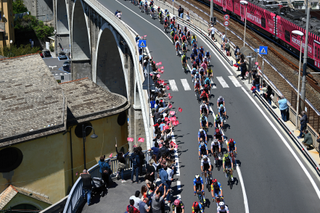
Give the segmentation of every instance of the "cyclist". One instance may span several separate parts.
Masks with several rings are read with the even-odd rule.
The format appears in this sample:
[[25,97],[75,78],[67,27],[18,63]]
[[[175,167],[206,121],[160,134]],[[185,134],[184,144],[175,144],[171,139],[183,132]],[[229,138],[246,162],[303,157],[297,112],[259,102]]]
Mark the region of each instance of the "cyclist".
[[181,40],[184,44],[185,42],[187,46],[187,39],[184,33],[182,33],[181,36]]
[[217,213],[229,213],[229,209],[228,208],[225,204],[224,202],[220,202],[218,207],[217,208]]
[[214,119],[214,124],[215,128],[218,128],[220,124],[221,127],[223,127],[223,123],[221,118],[220,118],[219,114],[216,114],[215,118]]
[[222,103],[219,108],[218,113],[224,122],[225,122],[226,116],[226,109],[224,105]]
[[225,105],[225,101],[223,97],[222,96],[218,96],[220,97],[217,99],[217,104],[218,108],[222,103],[224,107]]
[[205,101],[206,101],[207,106],[209,103],[209,95],[208,94],[204,89],[200,95],[200,98]]
[[226,154],[225,152],[223,159],[223,170],[226,174],[226,178],[227,177],[227,173],[226,170],[229,169],[230,171],[231,179],[233,182],[233,164],[232,159],[227,152]]
[[206,130],[200,129],[199,128],[198,135],[198,144],[200,144],[200,140],[201,138],[203,142],[204,141],[207,145],[207,135],[205,131]]
[[[203,155],[201,162],[201,170],[204,174],[205,178],[205,184],[207,184],[207,176],[208,174],[210,178],[211,174],[211,169],[212,171],[211,163],[210,159],[206,156],[208,155]],[[207,152],[208,154],[208,149]]]
[[235,151],[236,154],[237,152],[236,142],[231,138],[228,142],[227,140],[227,148],[229,153],[233,151]]
[[218,141],[222,144],[222,140],[224,137],[222,133],[219,128],[216,128],[215,131],[214,135]]
[[[180,56],[179,50],[180,52],[180,44],[179,40],[175,40],[175,48],[177,57],[179,54]],[[175,37],[177,36],[176,34]],[[174,39],[175,39],[175,38],[174,37]]]
[[194,33],[191,37],[191,40],[195,40],[196,43],[197,39],[197,38],[195,34]]
[[184,208],[184,204],[178,199],[177,199],[173,202],[172,209],[172,213],[185,213]]
[[201,203],[198,202],[194,202],[192,206],[192,213],[203,213],[204,211],[202,206]]
[[[174,42],[175,42],[179,41],[179,37],[176,33],[174,36]],[[180,43],[179,42],[179,44],[180,44]]]
[[208,67],[207,70],[207,75],[211,80],[212,84],[213,82],[213,71],[211,67]]
[[200,75],[203,77],[205,74],[203,67],[200,67],[199,70]]
[[181,60],[182,66],[185,72],[187,71],[187,58],[185,54],[184,53],[181,57]]
[[199,150],[198,152],[199,156],[199,160],[204,156],[208,155],[208,151],[206,143],[205,144],[202,140],[202,138],[200,138]]
[[143,2],[141,1],[140,0],[139,9],[142,10],[143,6]]
[[214,199],[218,197],[223,197],[223,193],[220,182],[217,181],[217,179],[213,179],[212,181],[211,188],[212,201],[216,200]]
[[221,145],[216,137],[215,136],[211,144],[211,153],[213,154],[214,158],[214,164],[216,164],[216,159],[221,152]]
[[162,11],[161,10],[159,6],[157,10],[158,12],[158,16],[160,23],[162,21],[163,15]]
[[195,59],[195,55],[196,56],[194,52],[193,51],[190,55],[190,60],[192,63]]
[[200,117],[200,128],[204,129],[207,133],[208,130],[208,120],[207,115],[206,117],[204,113],[202,113]]
[[197,91],[199,95],[200,93],[200,81],[198,77],[197,79],[195,75],[195,80],[196,78],[194,85],[194,91]]
[[186,34],[187,40],[189,45],[191,45],[191,33],[189,29]]
[[210,63],[211,55],[208,49],[205,54],[206,59],[207,57],[208,63],[209,65]]
[[184,26],[183,29],[184,33],[187,34],[188,30],[187,26]]
[[205,60],[200,58],[203,62],[201,63],[201,67],[203,67],[206,72],[207,69],[207,62],[206,64]]
[[151,1],[150,3],[150,9],[151,13],[150,11],[150,16],[153,20],[154,16],[154,11],[155,13],[154,8],[151,4]]
[[205,194],[204,189],[203,179],[199,176],[201,175],[196,174],[198,175],[195,175],[195,177],[193,181],[194,189],[194,194],[195,196],[197,192],[199,193],[201,192],[203,196],[204,203],[205,203],[205,199],[204,194]]
[[[166,18],[164,21],[164,25],[163,23],[164,27],[164,30],[166,33],[169,26],[168,21]],[[170,34],[171,36],[171,31]],[[162,15],[162,12],[161,13]],[[174,32],[173,31],[173,33],[174,33]]]
[[145,12],[147,15],[148,11],[148,3],[149,2],[145,1],[144,10],[145,8]]
[[204,100],[203,102],[200,106],[200,115],[204,113],[206,115],[210,114],[209,113],[209,110],[207,105],[206,104]]
[[[181,46],[182,46],[183,55],[184,53],[186,56],[187,52],[187,45],[184,40]],[[181,40],[183,40],[182,38]]]
[[175,44],[174,38],[175,34],[175,32],[174,27],[172,30],[171,28],[170,34],[173,44]]
[[195,68],[193,68],[190,73],[191,74],[192,82],[194,82],[195,76],[197,72],[197,69]]
[[151,6],[153,6],[154,2],[155,1],[151,0],[149,4]]

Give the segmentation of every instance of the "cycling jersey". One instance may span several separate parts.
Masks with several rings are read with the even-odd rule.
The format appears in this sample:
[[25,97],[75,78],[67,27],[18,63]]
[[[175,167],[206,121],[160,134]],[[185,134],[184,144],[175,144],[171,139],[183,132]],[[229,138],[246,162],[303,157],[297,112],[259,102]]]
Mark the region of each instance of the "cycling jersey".
[[220,113],[224,113],[226,111],[225,108],[226,107],[221,106],[223,107],[219,107],[219,111]]
[[231,169],[231,166],[232,160],[230,156],[226,157],[228,158],[224,157],[223,158],[223,162],[225,163],[225,167],[230,167]]
[[201,65],[201,68],[202,66],[204,70],[207,70],[207,64],[203,62]]
[[183,208],[184,210],[184,205],[181,200],[180,202],[177,206],[173,204],[172,203],[172,207],[173,211],[176,207],[176,211],[174,212],[178,213],[181,213],[182,211]]
[[201,166],[207,165],[208,167],[208,165],[211,166],[211,163],[210,158],[207,158],[207,161],[204,161],[202,158],[201,162]]
[[230,151],[235,149],[236,145],[236,142],[235,141],[231,142],[228,142],[227,140],[227,146],[229,147]]
[[207,51],[205,54],[205,56],[209,58],[210,56],[210,52]]
[[183,42],[182,44],[182,48],[185,52],[187,49],[186,44]]
[[180,45],[180,42],[178,41],[175,42],[175,46],[177,49]]
[[203,182],[202,176],[201,178],[200,176],[198,181],[196,178],[194,178],[193,183],[194,187],[195,185],[197,190],[199,188],[201,191]]
[[201,113],[206,113],[208,110],[208,106],[206,104],[202,103],[200,106],[200,109]]
[[173,36],[174,36],[175,33],[174,30],[171,30],[170,35]]
[[186,62],[186,58],[187,59],[185,55],[184,54],[181,58],[181,59],[182,62]]
[[198,55],[198,56],[201,61],[203,60],[203,55],[200,51]]
[[199,145],[199,151],[200,155],[199,156],[203,155],[207,155],[207,148],[206,144],[202,145]]
[[196,81],[194,85],[195,88],[200,88],[200,82]]
[[196,40],[196,36],[194,35],[192,35],[191,38],[192,40]]
[[192,53],[191,52],[190,57],[192,60],[195,60],[195,55],[196,54]]
[[226,207],[222,210],[220,206],[218,206],[217,211],[217,213],[229,213],[229,210],[227,206],[224,206]]
[[204,91],[203,91],[200,96],[200,97],[204,98],[208,98],[208,94]]
[[[222,134],[220,130],[218,129],[217,128],[214,134],[214,136],[217,138],[215,139],[222,140]],[[218,130],[218,131],[217,132],[217,130]]]
[[202,206],[201,203],[198,202],[199,208],[197,209],[194,208],[194,206],[192,206],[192,213],[203,213],[203,211],[204,211]]
[[211,80],[207,77],[204,82],[206,82],[204,83],[209,85],[211,82]]
[[204,141],[207,136],[206,132],[204,130],[200,130],[198,133],[198,138],[200,138],[200,136],[203,140]]
[[214,191],[215,193],[218,192],[217,194],[222,190],[220,182],[217,182],[216,186],[213,182],[211,185],[211,191]]
[[223,105],[224,99],[223,97],[219,97],[217,101],[219,104],[218,103],[219,107],[222,103]]
[[172,29],[174,28],[174,24],[172,22],[170,25],[171,30]]
[[212,73],[212,69],[210,68],[208,68],[207,71],[208,74],[211,74]]
[[179,39],[178,35],[176,33],[174,36],[174,41],[178,41]]
[[221,119],[219,115],[217,114],[215,118],[215,122],[217,123],[221,123]]
[[221,145],[217,139],[214,139],[211,144],[211,147],[212,149],[216,147],[221,148]]

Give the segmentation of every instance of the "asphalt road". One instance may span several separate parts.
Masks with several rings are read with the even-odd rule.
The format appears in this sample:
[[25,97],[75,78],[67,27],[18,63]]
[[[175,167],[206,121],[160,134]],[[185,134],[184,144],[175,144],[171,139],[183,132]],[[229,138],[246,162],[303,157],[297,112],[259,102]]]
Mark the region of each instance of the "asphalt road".
[[[247,96],[242,87],[236,87],[229,79],[230,74],[217,58],[213,56],[210,64],[214,64],[214,76],[220,76],[225,80],[229,87],[224,89],[215,77],[216,89],[211,90],[214,95],[211,99],[213,111],[217,112],[216,99],[221,95],[225,98],[227,113],[229,117],[226,123],[228,127],[225,132],[228,138],[232,138],[237,142],[238,152],[238,158],[243,179],[241,184],[239,179],[239,169],[237,169],[234,176],[239,182],[230,189],[222,171],[213,170],[213,177],[218,179],[222,186],[226,203],[229,207],[231,212],[244,212],[244,199],[241,185],[242,183],[248,199],[249,208],[251,212],[319,212],[320,207],[319,198],[307,176],[287,147],[263,115]],[[119,1],[101,0],[100,2],[112,11],[122,10],[122,20],[130,26],[140,35],[147,35],[147,45],[155,61],[161,61],[165,71],[160,78],[167,80],[175,80],[178,91],[171,91],[172,101],[175,108],[181,107],[183,111],[178,116],[180,123],[175,129],[176,139],[179,146],[180,178],[182,188],[181,197],[186,206],[187,212],[190,212],[192,203],[198,199],[193,194],[192,181],[196,173],[200,174],[200,162],[197,156],[197,134],[199,127],[199,105],[192,90],[185,91],[180,79],[187,79],[189,85],[192,89],[190,74],[185,74],[181,67],[180,58],[175,55],[174,47],[167,37],[156,28],[163,29],[157,20],[151,20],[150,16],[140,12],[138,8],[134,6],[128,1]],[[298,153],[298,157],[311,175],[319,188],[319,181]],[[215,212],[216,204],[212,202],[207,212]],[[211,201],[211,196],[206,190],[206,197]],[[208,49],[206,44],[200,41],[200,45]],[[213,135],[213,129],[209,128],[209,135]],[[281,135],[288,141],[286,135],[280,131]],[[213,117],[208,120],[213,124]],[[277,124],[271,119],[277,129]]]

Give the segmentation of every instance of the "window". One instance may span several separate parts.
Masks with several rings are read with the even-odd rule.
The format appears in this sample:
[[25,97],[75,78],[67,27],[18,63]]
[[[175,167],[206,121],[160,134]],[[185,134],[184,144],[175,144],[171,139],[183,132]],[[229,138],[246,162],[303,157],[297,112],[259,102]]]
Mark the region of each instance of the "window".
[[290,32],[286,30],[285,31],[285,40],[290,43]]
[[0,172],[9,172],[17,168],[21,164],[23,157],[21,150],[17,148],[13,147],[8,147],[10,148],[7,148],[0,150]]

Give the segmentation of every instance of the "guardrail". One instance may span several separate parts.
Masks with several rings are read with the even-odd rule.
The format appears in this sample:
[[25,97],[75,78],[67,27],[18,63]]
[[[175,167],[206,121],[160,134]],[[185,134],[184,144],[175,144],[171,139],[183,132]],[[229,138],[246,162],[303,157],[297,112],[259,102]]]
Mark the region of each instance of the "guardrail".
[[[84,200],[82,194],[82,186],[83,186],[81,177],[80,176],[74,184],[68,196],[68,198],[64,208],[63,213],[73,213],[77,212],[79,208],[84,202]],[[118,169],[118,160],[115,158],[117,157],[114,157],[106,159],[106,162],[109,162],[110,168],[112,169],[113,173],[110,177],[115,177],[115,175]],[[92,177],[101,177],[99,170],[99,168],[100,168],[98,164],[96,164],[88,170]],[[131,170],[132,166],[128,157],[126,159],[126,164],[128,168],[124,169],[127,171],[127,170]],[[145,165],[149,160],[149,154],[147,151],[143,151],[145,156]]]
[[84,7],[85,12],[87,13],[88,9],[87,5],[93,8],[97,13],[113,26],[116,31],[122,36],[128,45],[133,57],[134,66],[136,79],[137,81],[137,86],[139,91],[139,95],[141,103],[141,107],[145,129],[147,148],[150,148],[152,141],[152,136],[151,132],[150,127],[147,121],[149,120],[150,115],[148,109],[149,104],[147,92],[143,90],[142,85],[144,81],[144,76],[142,68],[139,65],[139,52],[134,38],[132,34],[124,23],[118,18],[114,16],[115,15],[97,0],[83,0],[87,4]]

